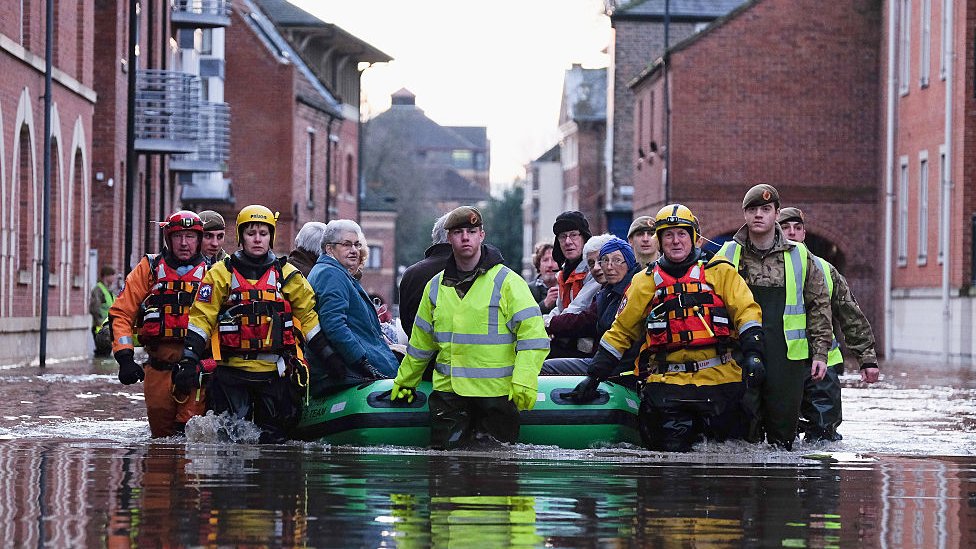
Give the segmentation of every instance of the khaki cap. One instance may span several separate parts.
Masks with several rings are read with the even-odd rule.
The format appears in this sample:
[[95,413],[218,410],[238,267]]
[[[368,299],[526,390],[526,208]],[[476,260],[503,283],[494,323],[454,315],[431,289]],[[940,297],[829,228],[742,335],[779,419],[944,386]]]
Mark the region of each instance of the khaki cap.
[[745,195],[742,202],[742,208],[745,209],[752,206],[759,206],[771,203],[780,203],[780,198],[779,193],[773,185],[763,184],[758,184],[749,189]]
[[451,211],[448,215],[444,224],[445,230],[451,230],[459,228],[466,228],[479,227],[483,226],[483,219],[481,214],[476,208],[469,206],[461,206]]
[[639,230],[644,229],[650,230],[653,234],[654,230],[655,220],[653,216],[640,216],[633,220],[628,230],[627,236],[628,240],[633,234]]
[[801,223],[805,223],[804,215],[801,209],[794,207],[785,207],[781,209],[777,219],[777,223],[782,223],[790,221],[796,221]]
[[205,210],[198,213],[204,224],[203,231],[210,231],[225,230],[225,221],[221,214],[211,210]]

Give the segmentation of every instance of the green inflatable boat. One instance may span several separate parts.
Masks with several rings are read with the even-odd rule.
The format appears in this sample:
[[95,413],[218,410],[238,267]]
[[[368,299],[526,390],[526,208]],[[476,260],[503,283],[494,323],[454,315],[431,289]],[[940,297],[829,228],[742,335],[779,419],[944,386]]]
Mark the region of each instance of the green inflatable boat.
[[[429,446],[429,422],[427,398],[431,390],[431,382],[423,382],[418,386],[416,398],[411,404],[391,403],[389,396],[393,380],[380,380],[371,383],[350,388],[320,399],[313,398],[305,408],[298,430],[298,438],[305,440],[323,440],[332,444],[364,446],[385,445],[424,447]],[[614,383],[601,382],[598,398],[590,403],[580,405],[567,400],[562,395],[571,391],[583,378],[578,376],[540,376],[537,401],[533,410],[521,412],[520,442],[539,445],[552,445],[572,449],[582,449],[620,443],[640,444],[637,422],[638,396],[634,390]]]

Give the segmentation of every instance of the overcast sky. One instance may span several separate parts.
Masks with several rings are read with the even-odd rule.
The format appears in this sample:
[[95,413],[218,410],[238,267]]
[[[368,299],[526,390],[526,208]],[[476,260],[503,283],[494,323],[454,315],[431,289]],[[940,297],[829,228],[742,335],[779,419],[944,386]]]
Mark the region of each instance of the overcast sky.
[[362,86],[368,117],[389,109],[391,93],[405,87],[417,95],[417,105],[436,123],[452,126],[486,126],[491,144],[491,181],[496,192],[524,174],[523,166],[558,142],[558,117],[564,72],[577,62],[588,68],[606,67],[609,61],[605,51],[610,39],[609,19],[604,15],[602,0],[358,0],[339,2],[332,0],[289,0],[303,9],[357,36],[394,58],[391,63],[374,65],[363,73]]

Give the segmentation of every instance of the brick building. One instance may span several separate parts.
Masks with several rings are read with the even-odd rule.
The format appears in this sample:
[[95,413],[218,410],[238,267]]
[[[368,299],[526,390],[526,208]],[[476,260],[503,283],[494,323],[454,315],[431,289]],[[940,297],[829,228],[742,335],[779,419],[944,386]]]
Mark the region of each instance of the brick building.
[[574,64],[565,74],[559,117],[560,147],[559,156],[563,171],[563,200],[565,209],[579,210],[585,215],[594,234],[602,233],[607,228],[603,213],[607,205],[606,189],[604,183],[605,171],[604,167],[607,111],[607,69],[586,69]]
[[884,119],[878,138],[885,153],[883,164],[886,215],[880,245],[886,253],[876,276],[885,281],[887,351],[892,358],[933,358],[945,361],[971,363],[976,360],[974,310],[976,279],[974,247],[976,226],[976,123],[972,114],[976,108],[974,36],[976,32],[973,3],[930,0],[892,0],[884,2],[882,78],[889,85],[884,92]]
[[[649,62],[663,55],[665,42],[665,19],[667,18],[668,43],[673,46],[704,28],[711,22],[738,7],[745,0],[668,0],[607,0],[613,37],[610,46],[610,64],[608,68],[607,101],[608,110],[607,127],[606,191],[608,226],[618,234],[626,232],[631,220],[634,177],[641,159],[634,157],[635,145],[634,121],[644,113],[635,112],[635,104],[628,84],[644,70]],[[640,143],[645,155],[651,153],[647,149],[647,143]]]
[[[665,141],[664,64],[655,62],[633,82],[635,125],[631,158],[646,157],[634,174],[634,215],[654,215],[665,202],[684,202],[702,219],[704,235],[722,242],[743,224],[740,198],[755,183],[771,183],[779,189],[785,205],[800,206],[807,214],[808,245],[814,252],[833,262],[848,278],[868,317],[876,324],[880,320],[881,296],[877,265],[881,264],[882,248],[878,228],[881,222],[880,123],[880,76],[881,6],[862,0],[840,0],[823,10],[823,3],[810,0],[755,0],[747,3],[671,49],[667,83],[670,88],[670,144]],[[663,157],[648,152],[670,147],[670,178],[665,189]]]
[[553,242],[552,226],[558,214],[568,209],[564,202],[566,197],[563,191],[563,173],[560,158],[560,146],[556,145],[526,166],[526,179],[522,204],[523,238],[522,276],[528,280],[532,280],[537,276],[532,259],[534,246],[541,242]]
[[[45,3],[4,0],[0,2],[0,144],[0,234],[3,242],[0,251],[0,364],[25,363],[38,357],[41,304],[44,175],[45,75],[46,18]],[[92,209],[90,198],[93,119],[96,96],[93,71],[94,3],[90,0],[55,4],[53,21],[52,96],[50,147],[51,151],[48,316],[47,358],[56,359],[84,355],[90,344],[88,296],[96,266],[88,257],[88,240]]]

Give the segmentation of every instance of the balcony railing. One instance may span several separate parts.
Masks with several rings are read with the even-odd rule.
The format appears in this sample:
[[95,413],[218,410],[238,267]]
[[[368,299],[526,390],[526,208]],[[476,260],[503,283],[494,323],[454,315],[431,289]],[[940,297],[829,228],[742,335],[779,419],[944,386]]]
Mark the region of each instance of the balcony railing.
[[189,153],[197,151],[197,142],[199,131],[200,80],[197,76],[182,72],[150,69],[138,71],[136,82],[136,90],[135,149],[142,152],[175,153]]
[[169,163],[169,168],[173,171],[196,172],[222,172],[227,170],[227,163],[229,152],[229,123],[230,119],[229,106],[225,103],[201,102],[198,108],[199,116],[198,134],[196,138],[197,148],[196,152],[172,157]]
[[230,25],[231,0],[170,0],[172,10],[171,15],[171,24],[177,28],[204,28],[225,27]]

